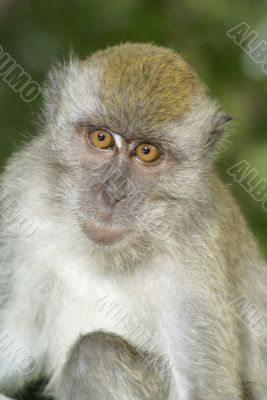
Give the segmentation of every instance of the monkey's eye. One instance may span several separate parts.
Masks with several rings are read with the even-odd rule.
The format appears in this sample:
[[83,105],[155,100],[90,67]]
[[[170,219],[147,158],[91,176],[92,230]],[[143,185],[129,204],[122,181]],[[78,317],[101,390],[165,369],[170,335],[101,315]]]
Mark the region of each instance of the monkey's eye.
[[96,130],[90,133],[89,132],[88,138],[91,144],[95,147],[101,149],[108,149],[113,147],[114,145],[114,139],[112,135],[108,132],[103,130]]
[[155,161],[159,158],[161,154],[160,151],[155,145],[151,144],[144,143],[137,146],[134,152],[134,153],[138,158],[139,159],[144,162],[151,162]]

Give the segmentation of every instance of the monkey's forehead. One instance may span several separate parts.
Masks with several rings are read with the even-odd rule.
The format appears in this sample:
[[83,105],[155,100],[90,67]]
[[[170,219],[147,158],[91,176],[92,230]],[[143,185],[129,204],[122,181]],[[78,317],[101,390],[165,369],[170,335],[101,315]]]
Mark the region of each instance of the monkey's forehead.
[[200,82],[192,68],[184,61],[182,57],[172,50],[148,44],[124,44],[99,51],[88,58],[86,62],[97,64],[100,68],[101,72],[99,76],[99,97],[108,112],[117,118],[129,119],[133,124],[133,117],[137,120],[144,120],[150,124],[159,124],[177,119],[187,112],[192,102],[192,97],[198,95],[203,96],[206,92],[205,86]]

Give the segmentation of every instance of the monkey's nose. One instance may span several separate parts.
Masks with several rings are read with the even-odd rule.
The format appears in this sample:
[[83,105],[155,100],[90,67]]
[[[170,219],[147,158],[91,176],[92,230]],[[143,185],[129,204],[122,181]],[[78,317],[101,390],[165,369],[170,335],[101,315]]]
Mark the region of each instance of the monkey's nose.
[[121,191],[117,190],[113,191],[108,189],[104,189],[102,192],[102,195],[105,205],[109,207],[113,207],[118,203],[124,199],[125,199],[125,195],[124,191]]

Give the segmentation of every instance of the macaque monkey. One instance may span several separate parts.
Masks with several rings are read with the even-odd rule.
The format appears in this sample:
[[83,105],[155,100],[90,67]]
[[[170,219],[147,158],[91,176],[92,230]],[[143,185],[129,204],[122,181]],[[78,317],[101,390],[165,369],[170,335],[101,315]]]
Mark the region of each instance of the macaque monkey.
[[[267,400],[267,341],[264,336],[267,307],[267,272],[266,265],[232,195],[214,171],[213,161],[229,121],[190,66],[175,51],[148,44],[122,44],[96,53],[82,61],[75,59],[55,69],[50,75],[44,91],[44,102],[39,134],[25,147],[12,156],[1,179],[0,280],[0,332],[6,332],[0,338],[0,393],[14,398],[16,392],[43,376],[49,381],[43,393],[59,400],[101,399],[99,385],[103,386],[103,399],[141,399],[154,397],[169,400],[242,400],[246,394],[250,400]],[[121,343],[124,360],[122,366],[115,350],[116,342]],[[77,378],[80,362],[84,362],[84,369]],[[243,311],[252,305],[254,314]],[[102,337],[94,336],[94,332],[102,332]]]

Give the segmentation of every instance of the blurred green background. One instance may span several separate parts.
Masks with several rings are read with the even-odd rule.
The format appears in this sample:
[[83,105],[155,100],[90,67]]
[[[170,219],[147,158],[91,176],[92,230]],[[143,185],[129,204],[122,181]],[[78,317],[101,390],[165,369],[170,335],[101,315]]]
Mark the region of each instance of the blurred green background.
[[[42,83],[51,63],[56,59],[62,59],[67,56],[71,48],[82,57],[97,49],[123,41],[148,41],[172,47],[180,51],[196,70],[210,88],[212,95],[219,98],[227,111],[235,118],[235,129],[218,164],[220,171],[235,193],[251,227],[259,239],[263,250],[267,256],[267,214],[255,200],[226,174],[227,168],[239,160],[246,159],[252,167],[259,171],[259,177],[267,180],[267,115],[266,111],[267,75],[250,59],[248,55],[227,36],[226,31],[244,20],[254,30],[258,32],[262,40],[267,40],[267,1],[255,0],[180,0],[78,0],[74,1],[60,0],[49,1],[39,0],[0,0],[0,45],[38,82]],[[28,137],[36,132],[32,120],[40,104],[40,97],[31,103],[26,103],[0,79],[0,162],[2,167],[8,156]]]

